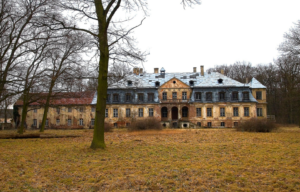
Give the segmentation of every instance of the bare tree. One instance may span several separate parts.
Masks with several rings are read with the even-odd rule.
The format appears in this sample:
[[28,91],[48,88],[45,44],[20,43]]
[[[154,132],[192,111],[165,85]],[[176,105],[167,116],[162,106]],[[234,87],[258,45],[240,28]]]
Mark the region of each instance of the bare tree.
[[284,34],[285,41],[279,46],[278,50],[282,52],[283,55],[289,55],[296,56],[300,56],[300,19],[296,24],[295,22],[295,26],[289,30],[290,31]]

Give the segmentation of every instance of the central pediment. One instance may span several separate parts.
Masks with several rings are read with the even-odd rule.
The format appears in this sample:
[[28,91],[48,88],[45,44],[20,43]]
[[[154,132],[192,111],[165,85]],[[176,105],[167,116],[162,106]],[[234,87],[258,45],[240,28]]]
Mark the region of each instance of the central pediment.
[[160,86],[160,88],[190,88],[190,86],[180,80],[176,78],[173,78],[171,79],[163,84],[163,85]]

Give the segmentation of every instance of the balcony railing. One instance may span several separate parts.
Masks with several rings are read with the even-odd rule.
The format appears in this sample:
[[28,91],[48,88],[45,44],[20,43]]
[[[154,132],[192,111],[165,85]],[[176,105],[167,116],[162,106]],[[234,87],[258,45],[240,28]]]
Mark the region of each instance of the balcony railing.
[[180,99],[168,99],[166,100],[160,100],[161,103],[187,103],[191,100],[189,99],[184,99],[186,100]]

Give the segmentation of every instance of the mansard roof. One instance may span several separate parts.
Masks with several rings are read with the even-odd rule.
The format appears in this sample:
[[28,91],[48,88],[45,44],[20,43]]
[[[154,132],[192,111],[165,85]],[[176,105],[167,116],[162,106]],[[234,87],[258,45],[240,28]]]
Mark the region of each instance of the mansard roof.
[[[115,83],[108,87],[110,89],[117,89],[140,88],[155,88],[160,86],[167,82],[172,78],[176,78],[180,80],[184,83],[188,85],[190,81],[193,81],[194,83],[193,87],[197,88],[206,87],[204,88],[213,87],[249,87],[249,85],[241,83],[228,77],[217,72],[205,73],[204,72],[204,76],[201,76],[200,72],[185,72],[181,73],[144,73],[139,75],[133,74],[128,76],[124,79],[116,83]],[[132,85],[128,85],[128,81],[132,81]],[[159,82],[159,86],[156,86],[155,82]],[[222,83],[217,82],[220,79],[222,79]]]
[[252,88],[266,88],[266,86],[262,85],[258,80],[253,77],[251,81],[250,82],[249,84],[248,82],[249,87]]

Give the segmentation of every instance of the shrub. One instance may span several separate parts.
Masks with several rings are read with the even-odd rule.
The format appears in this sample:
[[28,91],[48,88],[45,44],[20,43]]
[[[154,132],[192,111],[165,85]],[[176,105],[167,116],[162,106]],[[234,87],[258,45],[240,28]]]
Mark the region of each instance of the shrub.
[[111,124],[107,123],[105,123],[104,126],[104,132],[112,132],[112,130],[113,126]]
[[259,119],[253,118],[251,119],[240,123],[238,127],[236,127],[236,130],[239,131],[256,132],[270,132],[277,129],[277,128],[276,124],[272,121],[269,121],[265,119]]
[[158,120],[154,118],[147,118],[143,120],[137,120],[131,123],[131,124],[129,128],[129,130],[133,131],[136,130],[161,130],[162,128],[162,127],[159,120]]

